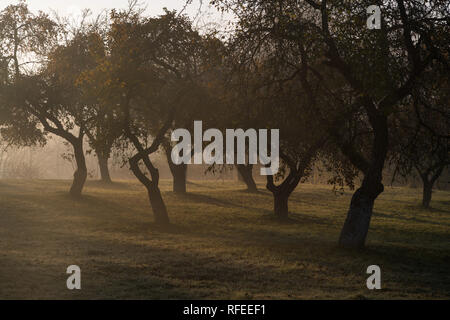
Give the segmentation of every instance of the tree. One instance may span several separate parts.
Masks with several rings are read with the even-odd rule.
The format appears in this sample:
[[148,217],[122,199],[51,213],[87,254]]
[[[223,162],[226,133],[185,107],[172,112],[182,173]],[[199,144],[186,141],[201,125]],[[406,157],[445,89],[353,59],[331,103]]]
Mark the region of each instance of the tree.
[[[175,115],[172,129],[179,128],[193,129],[194,120],[203,119],[207,122],[213,117],[217,100],[213,83],[215,82],[221,70],[223,43],[212,34],[201,35],[193,27],[189,17],[172,12],[166,11],[164,15],[157,19],[154,28],[163,36],[159,55],[166,61],[162,67],[174,71],[178,78],[190,86],[190,90],[185,92]],[[168,139],[163,143],[163,147],[173,179],[173,192],[181,194],[186,193],[187,164],[174,164],[171,155],[175,144]],[[192,156],[195,150],[190,150]]]
[[116,130],[117,129],[113,123],[113,115],[105,108],[99,108],[96,118],[93,122],[95,123],[95,127],[86,131],[86,134],[89,139],[89,145],[95,152],[99,165],[101,181],[108,184],[112,182],[108,164],[111,157],[114,145],[121,134],[121,132]]
[[[225,105],[237,106],[230,113],[230,124],[240,127],[273,128],[280,128],[280,157],[282,161],[281,171],[275,176],[267,176],[267,189],[272,192],[274,199],[274,213],[279,218],[286,219],[288,215],[288,199],[299,183],[309,175],[312,164],[322,149],[326,147],[330,139],[328,132],[341,118],[340,112],[332,105],[324,90],[329,89],[322,85],[323,80],[317,77],[310,71],[320,67],[320,58],[323,54],[323,47],[313,36],[314,30],[300,26],[289,28],[288,7],[266,2],[259,2],[247,7],[232,1],[233,9],[237,10],[240,19],[229,49],[231,53],[230,63],[232,70],[230,80],[231,103]],[[226,5],[231,3],[225,0]],[[283,180],[277,184],[277,180]]]
[[[288,199],[300,182],[305,180],[310,174],[312,165],[330,140],[329,136],[323,132],[333,121],[323,123],[319,114],[326,111],[322,108],[328,106],[320,101],[320,95],[314,95],[318,91],[312,91],[308,93],[299,81],[292,81],[294,83],[284,82],[282,87],[277,88],[275,94],[271,94],[264,113],[270,116],[269,127],[275,127],[280,128],[280,157],[282,161],[281,171],[275,176],[267,175],[267,189],[272,192],[274,199],[274,213],[280,218],[285,220],[288,216]],[[314,97],[314,101],[308,98],[309,93]],[[275,181],[283,179],[278,185]]]
[[[38,130],[35,124],[39,123],[47,133],[52,133],[63,138],[73,146],[77,166],[70,192],[73,197],[80,197],[87,175],[87,171],[83,149],[84,127],[84,106],[79,104],[76,100],[76,93],[70,81],[72,74],[63,74],[59,67],[68,66],[64,71],[73,71],[77,68],[80,61],[77,56],[71,56],[72,60],[65,64],[55,66],[61,57],[61,53],[71,49],[76,50],[77,46],[73,42],[64,49],[60,46],[56,46],[58,33],[58,25],[43,13],[33,15],[23,1],[17,5],[10,5],[3,10],[0,17],[1,25],[2,52],[7,54],[7,68],[12,70],[9,79],[3,89],[5,106],[12,116],[3,132],[13,132],[19,129],[25,131],[26,127],[34,131]],[[80,131],[76,134],[72,132],[77,125]],[[24,123],[29,125],[24,127]]]
[[[213,127],[219,127],[224,131],[227,127],[246,128],[253,128],[258,124],[253,121],[255,109],[256,97],[254,90],[255,86],[255,74],[243,66],[240,55],[235,53],[240,51],[239,46],[243,44],[239,42],[239,37],[235,37],[227,45],[228,52],[223,52],[226,57],[222,67],[223,76],[217,79],[216,85],[220,86],[219,92],[219,97],[222,102],[216,105],[224,110],[221,112],[216,112],[213,123]],[[248,149],[246,146],[246,164],[237,164],[234,166],[238,173],[238,179],[246,184],[248,192],[258,192],[257,187],[253,175],[253,165],[248,162]]]
[[[364,246],[369,226],[374,201],[383,190],[382,177],[382,172],[387,155],[389,144],[390,119],[399,110],[401,105],[412,93],[414,89],[419,86],[420,80],[428,70],[438,71],[433,66],[434,62],[440,60],[440,53],[443,48],[440,43],[428,42],[433,37],[435,20],[421,21],[428,10],[425,6],[418,3],[411,3],[407,9],[403,1],[396,1],[396,3],[385,3],[383,14],[383,25],[380,32],[367,42],[367,48],[381,48],[372,54],[371,65],[379,70],[377,75],[368,75],[366,71],[359,75],[349,67],[349,62],[354,64],[355,59],[345,59],[338,51],[336,43],[333,39],[328,40],[331,51],[330,60],[331,64],[343,74],[354,90],[362,95],[360,103],[363,107],[364,114],[367,118],[367,123],[372,130],[371,137],[372,150],[367,154],[362,154],[355,148],[358,144],[351,145],[344,137],[341,149],[358,169],[363,172],[364,177],[361,186],[353,196],[349,212],[340,237],[340,244],[345,247],[355,248]],[[438,13],[443,4],[436,1],[434,13]],[[367,65],[367,61],[363,62],[363,58],[355,55],[359,60],[359,65]],[[416,36],[420,39],[416,44],[413,40]],[[387,69],[392,72],[381,71]]]
[[[427,72],[440,72],[439,64],[448,66],[448,42],[446,20],[449,8],[444,1],[431,1],[426,4],[414,1],[407,4],[402,0],[380,2],[383,20],[381,30],[367,30],[366,25],[366,9],[372,4],[368,1],[318,1],[314,0],[269,2],[263,1],[249,1],[244,3],[232,0],[214,1],[222,4],[224,8],[232,8],[241,21],[240,28],[247,30],[247,34],[273,34],[282,39],[290,39],[303,47],[308,40],[315,40],[315,45],[324,49],[320,54],[323,68],[308,67],[307,73],[322,80],[324,87],[328,87],[328,77],[323,75],[331,73],[340,77],[342,82],[339,89],[325,91],[348,117],[339,127],[330,125],[328,131],[334,138],[341,151],[363,175],[361,186],[355,191],[339,241],[341,246],[349,248],[359,248],[364,246],[375,200],[384,189],[382,182],[382,174],[389,147],[389,120],[403,102],[419,84],[420,78]],[[298,30],[310,30],[309,37],[295,36]]]
[[163,149],[168,162],[169,168],[173,178],[173,193],[184,194],[187,192],[186,184],[187,182],[187,164],[184,163],[180,164],[173,164],[172,158],[173,144],[167,140],[163,144]]
[[[391,162],[395,167],[393,180],[399,175],[405,178],[415,170],[423,182],[423,193],[422,204],[423,208],[429,208],[432,196],[432,190],[435,183],[446,167],[450,166],[450,110],[447,104],[449,98],[448,75],[444,74],[442,78],[433,77],[422,84],[420,89],[416,90],[408,102],[414,106],[407,106],[405,112],[397,114],[394,119],[395,123],[392,132],[392,143]],[[413,110],[415,112],[407,112]]]
[[31,65],[33,61],[21,61],[20,57],[22,53],[29,52],[37,60],[42,57],[45,53],[44,39],[53,32],[53,25],[46,15],[42,14],[35,16],[30,15],[27,6],[22,1],[15,5],[7,6],[0,14],[0,129],[2,138],[7,145],[32,146],[38,143],[44,144],[46,140],[44,134],[37,128],[38,120],[29,116],[23,109],[15,108],[10,101],[15,98],[14,83],[20,80],[22,73],[27,71],[27,67]]
[[92,96],[101,97],[103,108],[111,108],[116,127],[122,134],[121,139],[124,147],[131,145],[136,152],[132,155],[126,155],[132,172],[147,190],[156,223],[162,225],[168,225],[170,221],[159,187],[159,171],[150,158],[168,138],[167,134],[177,117],[183,115],[183,108],[191,106],[191,99],[199,89],[198,82],[193,79],[195,65],[190,62],[196,58],[194,49],[197,44],[185,35],[190,32],[184,25],[186,18],[179,19],[172,11],[158,18],[143,18],[141,12],[133,9],[121,12],[112,12],[112,21],[105,42],[108,48],[104,60],[82,76],[83,87],[92,88]]
[[258,191],[256,183],[253,176],[253,165],[251,164],[237,164],[235,166],[238,172],[239,178],[241,178],[244,183],[245,183],[247,187],[247,191],[253,193]]
[[[99,26],[93,25],[83,36],[88,45],[86,47],[87,53],[91,57],[91,61],[87,69],[82,70],[75,80],[75,84],[81,92],[81,96],[85,104],[90,106],[88,114],[89,118],[86,129],[86,135],[88,138],[89,145],[95,152],[98,162],[100,171],[101,181],[105,183],[112,183],[108,163],[110,158],[115,144],[123,133],[117,126],[117,118],[114,113],[114,109],[104,105],[106,104],[115,103],[98,91],[98,87],[94,86],[86,85],[85,78],[85,72],[102,65],[106,59],[107,53],[107,48],[104,43],[108,40],[105,34],[108,30],[109,25]],[[98,78],[93,80],[89,83],[107,81],[105,75],[97,74]],[[101,26],[105,30],[99,30]],[[108,19],[105,24],[109,24]]]

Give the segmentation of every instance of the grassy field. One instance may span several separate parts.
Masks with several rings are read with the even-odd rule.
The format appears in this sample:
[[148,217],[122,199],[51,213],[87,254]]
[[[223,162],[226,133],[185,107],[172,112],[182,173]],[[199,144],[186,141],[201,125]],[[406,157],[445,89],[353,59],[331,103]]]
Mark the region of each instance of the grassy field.
[[[336,197],[328,186],[301,185],[290,199],[291,222],[281,223],[271,217],[272,197],[266,190],[256,194],[246,193],[241,185],[230,182],[195,182],[188,185],[189,195],[179,196],[170,192],[171,181],[160,182],[173,227],[163,230],[154,225],[146,194],[138,183],[123,181],[107,187],[95,181],[88,182],[83,200],[75,202],[67,194],[70,181],[0,181],[0,299],[301,299],[450,299],[450,192],[435,191],[431,210],[420,209],[420,189],[395,188],[387,187],[376,203],[365,251],[350,252],[338,248],[336,244],[351,194]],[[366,267],[373,264],[380,265],[382,273],[382,290],[369,291],[366,287]],[[70,291],[66,287],[66,267],[73,264],[81,266],[82,289]]]

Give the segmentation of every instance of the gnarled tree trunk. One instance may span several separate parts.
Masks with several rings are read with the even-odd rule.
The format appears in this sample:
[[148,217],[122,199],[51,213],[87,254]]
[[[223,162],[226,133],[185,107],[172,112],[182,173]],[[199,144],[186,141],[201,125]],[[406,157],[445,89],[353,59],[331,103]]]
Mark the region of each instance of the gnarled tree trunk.
[[249,192],[258,192],[257,187],[253,177],[253,165],[249,164],[248,165],[242,164],[237,164],[236,167],[238,171],[238,175],[246,185]]
[[109,158],[106,156],[99,154],[97,154],[98,161],[100,172],[101,181],[105,183],[112,183],[112,182],[109,170],[108,163]]
[[171,160],[171,158],[168,158],[169,167],[173,178],[173,192],[180,194],[185,194],[187,190],[186,186],[187,180],[187,165],[185,164],[175,165]]
[[353,194],[349,210],[342,230],[340,236],[339,243],[342,247],[349,248],[360,248],[364,247],[369,228],[371,218],[375,199],[384,189],[383,185],[380,183],[378,186],[378,190],[375,194],[366,190],[365,188],[361,187]]
[[419,173],[420,178],[421,177],[423,185],[423,193],[422,206],[425,208],[429,208],[430,206],[431,201],[432,197],[432,190],[434,185],[436,181],[442,173],[445,167],[445,165],[440,165],[442,166],[435,166],[434,171],[433,168],[428,168],[425,172],[421,172],[421,171],[417,166],[416,169]]
[[429,208],[432,196],[432,190],[433,186],[428,181],[424,181],[423,186],[423,193],[422,206],[425,208]]
[[[384,114],[369,113],[370,121],[374,130],[374,142],[370,161],[366,161],[359,157],[355,158],[355,154],[349,156],[352,161],[364,174],[364,178],[361,186],[353,195],[344,225],[341,232],[339,240],[339,245],[345,248],[355,249],[364,247],[370,224],[374,203],[377,197],[384,191],[384,187],[382,183],[382,173],[387,154],[388,142],[388,135],[387,118]],[[349,150],[343,149],[344,153]]]
[[283,220],[288,218],[288,204],[289,194],[273,193],[274,199],[274,213],[278,218]]
[[[157,151],[159,147],[171,121],[168,121],[164,127],[160,131],[149,148],[145,149],[144,148],[137,137],[131,131],[128,126],[124,131],[137,150],[139,152],[129,159],[130,168],[136,177],[146,188],[154,216],[155,223],[162,226],[168,226],[170,222],[167,210],[159,188],[159,170],[155,168],[150,159],[149,155]],[[150,178],[143,172],[139,166],[141,160],[150,174]]]
[[147,188],[149,200],[154,214],[155,223],[161,225],[166,225],[170,224],[170,223],[166,207],[159,188],[156,186],[152,185],[148,186]]
[[[154,220],[156,224],[165,226],[170,224],[167,209],[158,186],[159,182],[159,172],[153,165],[148,158],[142,159],[149,170],[151,172],[152,180],[151,180],[143,173],[138,164],[141,159],[142,155],[138,154],[133,156],[129,161],[132,172],[145,187],[147,191],[149,199],[150,204],[154,215]],[[141,148],[140,152],[143,152]]]
[[80,197],[82,193],[83,188],[87,178],[87,169],[83,146],[82,138],[72,143],[74,150],[74,152],[77,168],[75,172],[73,182],[70,191],[70,195],[74,197]]
[[187,166],[186,164],[175,165],[173,164],[171,165],[170,166],[170,170],[172,174],[173,180],[173,192],[181,194],[185,194],[187,190],[186,186]]
[[183,164],[177,165],[172,162],[171,154],[172,148],[169,143],[164,143],[163,146],[168,162],[169,168],[173,178],[173,192],[180,194],[185,194],[187,191],[186,185],[187,181],[187,164]]
[[273,176],[267,176],[267,189],[272,192],[274,199],[274,212],[275,216],[281,220],[284,220],[288,218],[288,200],[290,196],[297,186],[300,180],[304,173],[304,170],[289,169],[291,170],[288,176],[280,185],[276,186],[273,180]]

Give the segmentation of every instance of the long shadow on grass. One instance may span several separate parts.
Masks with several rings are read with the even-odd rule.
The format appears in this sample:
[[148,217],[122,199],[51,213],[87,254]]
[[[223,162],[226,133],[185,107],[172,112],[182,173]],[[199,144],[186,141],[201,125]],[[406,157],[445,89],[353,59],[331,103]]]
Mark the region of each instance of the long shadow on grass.
[[[236,201],[232,202],[228,200],[219,199],[210,196],[197,193],[186,193],[188,194],[178,196],[182,201],[197,202],[201,202],[209,205],[213,205],[226,208],[237,208],[256,213],[262,214],[264,221],[281,225],[286,224],[312,223],[327,224],[332,224],[329,219],[318,217],[300,213],[289,213],[289,217],[281,220],[273,214],[273,211],[268,209],[248,206]],[[249,196],[253,196],[257,197],[260,195],[266,196],[272,198],[272,195],[268,192],[262,192],[258,193],[249,193]],[[242,191],[233,191],[237,194],[242,195]]]
[[70,210],[66,213],[75,216],[81,216],[98,221],[98,229],[108,230],[125,234],[146,234],[150,231],[154,231],[168,233],[183,233],[187,232],[183,227],[174,225],[162,226],[154,223],[152,210],[147,201],[143,201],[142,204],[134,204],[134,206],[125,205],[115,201],[111,201],[103,198],[99,198],[89,195],[84,195],[81,200],[74,200],[80,207],[74,210]]
[[[373,216],[376,217],[380,217],[404,221],[408,221],[426,224],[435,225],[441,225],[450,226],[450,224],[442,222],[436,222],[428,220],[420,219],[419,219],[415,217],[407,217],[403,216],[400,214],[389,214],[377,212],[373,212]],[[448,212],[443,210],[442,210],[444,212]]]
[[206,195],[198,193],[187,193],[183,195],[177,195],[180,199],[189,202],[202,202],[207,204],[212,205],[223,207],[245,208],[247,208],[247,207],[230,201],[216,198]]
[[139,186],[135,184],[124,182],[113,181],[109,183],[104,182],[100,180],[90,180],[86,182],[86,187],[101,188],[101,189],[110,190],[126,190],[131,191],[138,190]]
[[[175,195],[182,201],[189,203],[203,203],[209,205],[214,205],[223,208],[235,208],[244,210],[255,213],[262,214],[265,216],[272,214],[272,211],[267,209],[248,206],[242,203],[244,199],[240,200],[233,200],[233,201],[221,199],[198,193],[188,193],[184,195]],[[256,197],[260,195],[266,195],[263,193],[249,193],[249,196],[254,196]],[[233,191],[236,195],[242,196],[241,191]]]
[[[439,208],[433,207],[433,201],[431,204],[431,207],[427,208],[425,208],[422,206],[418,204],[414,205],[410,205],[406,206],[406,208],[410,208],[415,210],[419,210],[422,213],[439,213],[450,214],[450,211],[448,210],[444,210]],[[439,202],[437,200],[434,204],[434,205]]]
[[[339,285],[339,278],[345,275],[364,275],[365,269],[370,264],[380,264],[383,270],[395,272],[395,276],[390,275],[386,276],[391,282],[386,285],[389,290],[408,291],[408,287],[428,289],[428,292],[437,292],[441,295],[449,293],[449,285],[441,278],[446,276],[446,267],[439,263],[445,258],[440,256],[440,252],[433,251],[419,252],[414,249],[407,249],[394,246],[375,246],[360,252],[340,252],[329,242],[316,241],[308,243],[301,243],[296,247],[277,245],[271,245],[267,243],[254,244],[252,254],[249,260],[239,256],[238,250],[235,256],[222,256],[221,247],[203,252],[192,248],[188,250],[182,246],[178,248],[171,247],[161,248],[148,244],[144,246],[117,242],[113,246],[114,250],[118,249],[123,255],[121,260],[129,259],[132,265],[104,263],[103,267],[107,273],[129,275],[143,279],[150,276],[167,281],[167,288],[174,289],[174,283],[199,283],[200,289],[207,283],[209,287],[225,287],[233,290],[245,288],[250,291],[271,292],[278,290],[285,292],[293,291],[293,279],[302,283],[299,288],[314,288],[321,281],[326,281],[329,289]],[[276,258],[272,262],[256,264],[252,259],[258,256],[258,252],[265,252],[265,255]],[[276,261],[301,262],[287,273]],[[96,243],[102,247],[111,247],[109,241],[101,245],[102,240],[97,239]],[[296,295],[300,295],[301,289],[297,289]],[[190,297],[199,297],[197,292]],[[145,267],[135,267],[141,265]]]
[[[243,226],[229,226],[234,230],[225,236],[212,230],[205,233],[189,230],[186,237],[174,241],[152,235],[157,241],[153,242],[151,238],[143,239],[153,225],[135,214],[124,215],[131,210],[111,201],[88,196],[85,200],[87,210],[80,212],[84,205],[77,208],[69,208],[69,214],[90,217],[98,221],[77,223],[56,233],[42,233],[44,238],[38,238],[35,248],[26,247],[21,249],[24,254],[18,255],[11,252],[4,259],[15,260],[7,265],[32,266],[20,274],[36,273],[36,267],[47,269],[46,261],[58,260],[66,256],[74,260],[73,254],[78,252],[77,261],[81,261],[80,266],[89,265],[88,271],[96,273],[88,282],[93,286],[87,293],[89,297],[159,298],[163,297],[180,298],[226,297],[230,293],[242,290],[260,294],[267,292],[267,296],[293,292],[293,296],[301,296],[303,289],[315,289],[318,285],[337,290],[343,285],[338,279],[343,276],[350,275],[349,281],[354,283],[354,275],[365,275],[365,268],[371,264],[379,264],[393,288],[387,283],[388,289],[409,292],[422,288],[429,294],[435,292],[440,296],[449,295],[447,262],[449,257],[443,250],[401,247],[394,244],[372,246],[361,252],[351,252],[338,250],[329,234],[309,236],[306,229],[300,234],[284,234],[275,230],[254,229],[250,231]],[[112,233],[103,233],[95,231],[112,228],[101,224],[109,219],[115,221],[113,233],[126,233],[128,237],[117,237]],[[59,250],[38,252],[38,248],[45,248],[49,241],[57,243]],[[91,230],[78,237],[74,230],[90,226]],[[58,267],[53,266],[53,270],[64,270],[63,262],[58,262]],[[283,268],[285,262],[293,263],[289,269]],[[318,221],[304,221],[313,227]],[[404,239],[415,235],[411,230]],[[443,235],[436,240],[445,241]],[[106,208],[105,213],[97,208]],[[183,233],[175,228],[174,233]],[[8,267],[8,272],[16,272]],[[366,284],[362,280],[361,287]]]
[[442,250],[416,247],[410,248],[393,244],[386,245],[372,245],[362,250],[350,251],[339,248],[339,253],[345,260],[368,261],[365,263],[375,264],[379,265],[387,280],[385,287],[392,291],[393,288],[389,286],[395,283],[405,287],[412,286],[421,290],[428,287],[433,293],[438,291],[441,296],[444,292],[448,297],[450,294],[450,279],[448,275],[448,262],[450,258],[449,253]]
[[407,229],[403,227],[399,227],[395,228],[394,227],[373,225],[368,232],[377,232],[379,238],[384,239],[391,241],[399,242],[399,238],[404,239],[405,243],[417,243],[419,244],[424,241],[428,242],[439,243],[448,243],[449,235],[448,237],[448,232],[442,231],[439,232],[435,231],[417,230],[411,229]]
[[194,182],[191,180],[189,180],[185,183],[188,185],[195,186],[200,188],[211,189],[223,189],[223,185],[213,185],[210,183],[214,182],[218,182],[217,181],[211,180],[207,180],[204,182],[211,182],[209,183],[202,183]]

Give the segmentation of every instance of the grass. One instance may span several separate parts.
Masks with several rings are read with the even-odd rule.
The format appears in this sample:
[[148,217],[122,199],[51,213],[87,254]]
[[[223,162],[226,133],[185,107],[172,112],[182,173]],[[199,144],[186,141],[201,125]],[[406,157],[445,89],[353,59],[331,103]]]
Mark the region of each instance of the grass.
[[[433,193],[432,210],[420,209],[420,189],[388,188],[376,202],[366,249],[362,251],[344,251],[336,245],[351,195],[335,196],[329,186],[301,185],[289,200],[291,220],[287,223],[278,222],[271,216],[272,198],[266,190],[256,194],[246,193],[241,185],[230,182],[195,182],[188,185],[189,194],[182,196],[170,193],[171,181],[162,181],[161,186],[173,226],[166,231],[154,225],[146,194],[138,183],[122,181],[108,187],[94,181],[88,182],[82,201],[72,200],[67,194],[69,181],[0,181],[0,298],[7,299],[450,299],[450,192],[437,191]],[[380,265],[382,273],[382,290],[366,289],[366,268],[373,264]],[[66,289],[66,267],[73,264],[81,266],[82,290]]]

